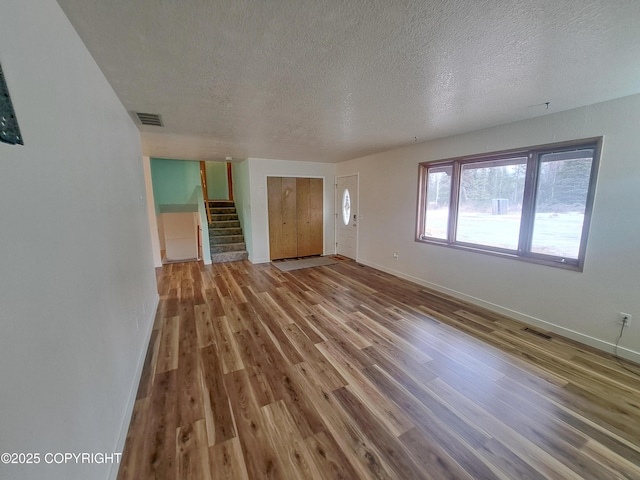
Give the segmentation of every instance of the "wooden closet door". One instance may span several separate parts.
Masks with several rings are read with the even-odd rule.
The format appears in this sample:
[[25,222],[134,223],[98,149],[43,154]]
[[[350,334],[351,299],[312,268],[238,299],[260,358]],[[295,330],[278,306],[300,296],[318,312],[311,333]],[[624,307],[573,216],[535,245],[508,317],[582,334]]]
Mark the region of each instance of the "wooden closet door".
[[297,178],[296,183],[297,223],[297,244],[298,256],[302,256],[319,255],[323,253],[323,180],[319,178]]
[[298,256],[297,249],[297,221],[296,198],[296,178],[267,177],[270,254],[271,260],[286,258],[292,258]]

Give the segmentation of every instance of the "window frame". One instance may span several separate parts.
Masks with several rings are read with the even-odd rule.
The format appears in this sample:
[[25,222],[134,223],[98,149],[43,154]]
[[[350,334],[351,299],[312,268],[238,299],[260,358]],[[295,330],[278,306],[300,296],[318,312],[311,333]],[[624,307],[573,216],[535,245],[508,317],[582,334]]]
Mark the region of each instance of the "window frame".
[[[577,271],[583,271],[588,237],[594,201],[603,137],[593,137],[572,141],[548,144],[481,154],[450,158],[441,160],[420,162],[418,174],[418,197],[415,240],[417,242],[492,255]],[[526,157],[526,165],[518,245],[516,250],[471,243],[456,241],[462,166],[477,163],[500,165],[504,160]],[[542,157],[547,154],[568,152],[592,148],[594,152],[587,191],[578,258],[564,258],[560,256],[531,252],[535,216],[536,198]],[[447,232],[447,239],[424,236],[427,208],[427,189],[429,168],[448,167],[452,169]]]

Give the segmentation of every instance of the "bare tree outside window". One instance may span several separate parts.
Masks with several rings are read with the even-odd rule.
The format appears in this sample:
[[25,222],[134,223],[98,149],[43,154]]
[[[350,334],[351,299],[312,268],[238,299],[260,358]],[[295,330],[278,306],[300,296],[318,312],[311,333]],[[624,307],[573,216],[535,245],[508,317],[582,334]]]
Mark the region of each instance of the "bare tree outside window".
[[503,152],[420,164],[419,199],[416,234],[417,241],[507,256],[545,264],[581,270],[583,266],[590,215],[593,201],[601,139],[590,140],[522,149],[512,152]]

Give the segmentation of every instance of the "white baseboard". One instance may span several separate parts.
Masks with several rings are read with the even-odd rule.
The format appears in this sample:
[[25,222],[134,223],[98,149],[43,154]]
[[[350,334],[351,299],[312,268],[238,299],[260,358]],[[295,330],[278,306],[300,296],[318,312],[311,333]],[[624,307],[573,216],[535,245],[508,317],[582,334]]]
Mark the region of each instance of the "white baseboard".
[[[428,281],[361,259],[357,259],[357,262],[363,264],[417,284],[443,293],[467,302],[514,319],[529,325],[538,327],[595,348],[607,353],[613,354],[615,345],[613,343],[590,336],[508,308],[498,305]],[[624,347],[618,347],[618,356],[630,360],[640,364],[640,352],[635,351]]]
[[[250,256],[249,255],[248,260],[253,264],[257,264],[270,263],[271,261],[270,259],[266,258],[259,259],[255,259]],[[321,255],[325,256],[330,255],[335,255],[335,253],[333,252],[326,252]]]
[[[129,398],[116,447],[113,452],[123,452],[129,426],[135,403],[143,369],[152,333],[160,298],[158,294],[156,295],[154,308],[151,309],[151,317],[148,323],[149,327],[145,333],[144,339],[143,348],[139,357],[134,377],[134,381],[129,394]],[[120,463],[112,463],[108,476],[109,480],[116,480],[118,473]]]
[[255,259],[250,256],[249,255],[248,260],[253,264],[257,264],[270,263],[271,260],[267,258],[257,259]]

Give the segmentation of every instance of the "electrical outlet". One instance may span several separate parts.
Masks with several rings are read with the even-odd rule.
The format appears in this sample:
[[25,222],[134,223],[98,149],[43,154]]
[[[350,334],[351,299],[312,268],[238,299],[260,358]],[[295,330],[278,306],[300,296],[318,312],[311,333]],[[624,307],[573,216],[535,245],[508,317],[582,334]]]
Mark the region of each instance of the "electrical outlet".
[[396,252],[393,253],[393,258],[396,260],[398,260],[398,253]]
[[632,315],[629,314],[624,312],[619,312],[618,316],[618,320],[620,325],[625,325],[625,327],[629,327],[632,319]]

